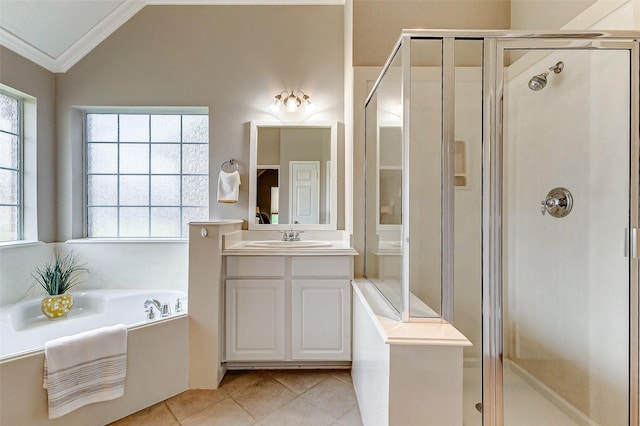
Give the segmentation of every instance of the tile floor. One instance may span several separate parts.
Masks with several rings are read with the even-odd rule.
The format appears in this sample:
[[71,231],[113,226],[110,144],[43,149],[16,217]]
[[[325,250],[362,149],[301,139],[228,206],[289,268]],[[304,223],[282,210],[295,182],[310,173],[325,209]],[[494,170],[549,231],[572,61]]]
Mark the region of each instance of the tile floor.
[[218,425],[231,426],[258,425],[271,426],[360,426],[362,423],[349,370],[256,370],[252,371],[231,371],[226,374],[219,389],[213,390],[188,390],[169,399],[142,410],[111,424],[111,426],[214,426]]

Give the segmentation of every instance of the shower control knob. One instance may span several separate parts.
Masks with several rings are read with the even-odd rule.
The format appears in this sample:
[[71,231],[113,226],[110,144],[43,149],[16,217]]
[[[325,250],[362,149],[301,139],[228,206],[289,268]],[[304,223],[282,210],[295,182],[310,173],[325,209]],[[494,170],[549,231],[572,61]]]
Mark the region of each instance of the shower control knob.
[[561,218],[566,216],[571,212],[573,205],[573,197],[569,190],[560,186],[549,191],[544,201],[541,201],[541,212],[544,216],[547,212],[552,216],[556,218]]

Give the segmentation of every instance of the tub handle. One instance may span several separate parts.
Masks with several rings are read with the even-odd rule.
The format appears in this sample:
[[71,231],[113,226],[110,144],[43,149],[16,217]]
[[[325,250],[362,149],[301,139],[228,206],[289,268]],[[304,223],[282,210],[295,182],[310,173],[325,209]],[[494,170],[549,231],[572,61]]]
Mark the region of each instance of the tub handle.
[[161,316],[162,318],[171,316],[171,311],[170,307],[168,303],[166,303],[162,305]]
[[155,314],[154,310],[152,306],[149,306],[145,311],[147,314],[147,320],[151,320],[155,319]]
[[178,298],[176,299],[175,308],[175,312],[178,313],[183,311],[183,306],[181,301],[180,298]]

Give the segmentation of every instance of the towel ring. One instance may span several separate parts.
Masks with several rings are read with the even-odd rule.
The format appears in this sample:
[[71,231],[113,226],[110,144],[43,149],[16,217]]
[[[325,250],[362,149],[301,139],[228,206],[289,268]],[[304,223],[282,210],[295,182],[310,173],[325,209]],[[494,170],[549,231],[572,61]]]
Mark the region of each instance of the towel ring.
[[[239,166],[237,162],[233,158],[222,163],[219,170],[223,171],[227,173],[231,173],[239,170]],[[233,170],[228,170],[230,169],[225,170],[225,167],[231,168]]]

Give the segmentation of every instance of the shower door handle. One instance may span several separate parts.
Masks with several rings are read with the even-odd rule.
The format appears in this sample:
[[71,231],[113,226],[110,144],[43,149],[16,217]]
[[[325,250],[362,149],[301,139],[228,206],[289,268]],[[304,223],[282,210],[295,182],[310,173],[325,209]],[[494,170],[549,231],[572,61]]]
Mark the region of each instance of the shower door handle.
[[638,228],[630,228],[632,229],[625,228],[625,257],[628,257],[632,259],[639,259],[640,251],[638,245],[639,242],[638,237]]

